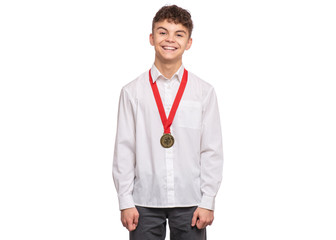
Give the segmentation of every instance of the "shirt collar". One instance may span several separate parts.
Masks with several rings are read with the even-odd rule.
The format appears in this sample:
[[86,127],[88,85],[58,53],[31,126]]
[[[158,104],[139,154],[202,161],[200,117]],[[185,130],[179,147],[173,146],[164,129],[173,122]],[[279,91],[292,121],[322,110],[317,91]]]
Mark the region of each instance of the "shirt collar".
[[[162,75],[155,65],[156,64],[153,64],[151,70],[151,74],[153,82],[153,83],[158,79],[160,78],[158,77],[161,77],[166,80],[171,80],[169,79],[168,79]],[[176,75],[178,80],[180,83],[181,81],[183,76],[184,70],[184,68],[183,63],[174,75],[173,75],[171,79],[173,79]]]

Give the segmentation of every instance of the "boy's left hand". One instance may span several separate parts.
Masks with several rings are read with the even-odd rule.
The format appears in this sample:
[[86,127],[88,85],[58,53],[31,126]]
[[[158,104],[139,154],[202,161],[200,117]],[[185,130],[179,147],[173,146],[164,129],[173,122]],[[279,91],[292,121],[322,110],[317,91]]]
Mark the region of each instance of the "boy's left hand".
[[214,211],[198,207],[195,211],[193,215],[191,226],[193,227],[196,225],[198,229],[202,229],[209,225],[211,225],[214,219]]

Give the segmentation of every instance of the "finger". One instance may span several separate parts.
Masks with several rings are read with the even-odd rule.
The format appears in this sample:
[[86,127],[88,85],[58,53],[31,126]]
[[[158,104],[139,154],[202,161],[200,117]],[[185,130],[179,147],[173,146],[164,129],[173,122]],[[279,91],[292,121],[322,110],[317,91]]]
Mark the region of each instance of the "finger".
[[200,220],[198,220],[196,225],[198,229],[202,229],[205,228],[206,224],[206,222],[202,220],[198,219]]
[[126,219],[122,217],[121,220],[123,226],[126,227],[127,225]]
[[139,219],[139,215],[135,215],[133,221],[133,222],[137,227]]
[[194,227],[196,223],[198,215],[198,214],[197,210],[196,210],[193,215],[192,222],[191,221],[191,226]]
[[133,224],[129,225],[128,224],[127,229],[130,231],[134,231],[136,228],[137,227]]
[[130,231],[134,231],[136,229],[136,225],[135,224],[131,224],[131,226],[129,226],[128,230]]
[[193,227],[195,226],[197,220],[197,216],[193,216],[191,224],[192,228]]
[[132,231],[133,227],[133,224],[132,219],[128,219],[127,221],[127,225],[126,228],[130,231]]
[[199,229],[201,229],[201,224],[199,218],[196,223],[196,227]]

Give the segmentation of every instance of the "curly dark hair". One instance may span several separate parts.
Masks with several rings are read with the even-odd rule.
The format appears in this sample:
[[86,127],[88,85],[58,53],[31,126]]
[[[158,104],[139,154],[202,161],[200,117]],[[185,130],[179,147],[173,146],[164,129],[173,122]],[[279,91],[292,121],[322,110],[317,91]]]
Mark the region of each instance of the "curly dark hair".
[[193,28],[193,23],[191,18],[191,14],[186,10],[182,8],[175,5],[166,5],[168,6],[164,6],[158,11],[153,19],[152,24],[152,32],[154,29],[154,24],[161,21],[168,20],[169,22],[172,21],[176,24],[181,24],[188,29],[189,33],[189,37],[190,39]]

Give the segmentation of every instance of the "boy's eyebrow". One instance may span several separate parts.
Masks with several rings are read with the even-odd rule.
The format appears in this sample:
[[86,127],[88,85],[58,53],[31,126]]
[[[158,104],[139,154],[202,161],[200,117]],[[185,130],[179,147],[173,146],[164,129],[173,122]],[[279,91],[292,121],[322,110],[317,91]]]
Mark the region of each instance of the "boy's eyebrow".
[[[167,29],[161,26],[160,25],[157,29],[157,30],[162,29],[166,31],[169,31]],[[186,34],[187,34],[186,31],[182,30],[177,30],[176,33],[178,32],[182,32]]]
[[186,31],[182,30],[179,30],[175,32],[182,32],[186,34],[187,34]]
[[166,31],[169,31],[165,28],[160,26],[160,27],[157,28],[157,30],[162,29]]

